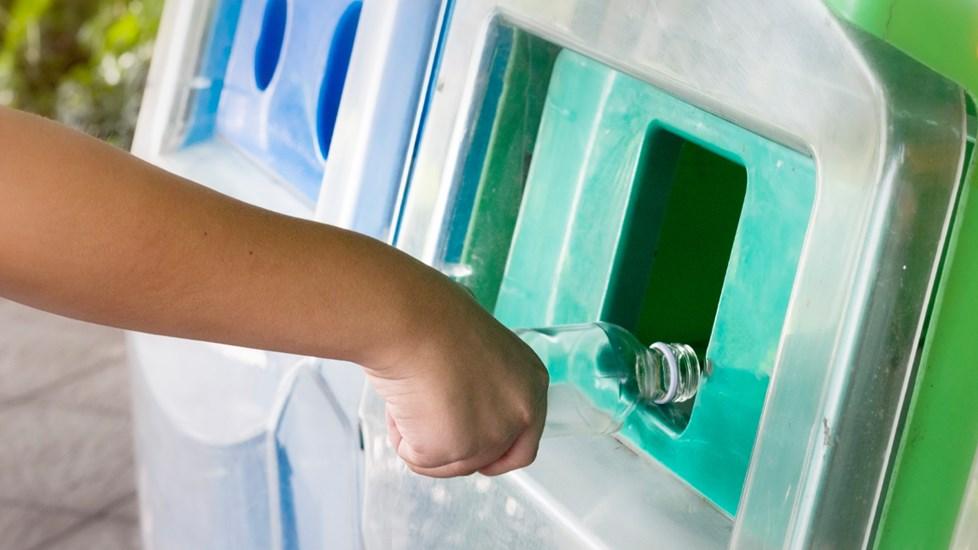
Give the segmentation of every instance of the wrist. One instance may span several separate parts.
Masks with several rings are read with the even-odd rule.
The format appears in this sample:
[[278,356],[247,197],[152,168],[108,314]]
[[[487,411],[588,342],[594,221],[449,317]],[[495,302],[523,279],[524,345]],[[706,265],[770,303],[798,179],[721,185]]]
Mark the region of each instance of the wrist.
[[[373,335],[360,352],[361,357],[357,362],[373,375],[385,377],[399,377],[406,374],[400,372],[406,364],[413,363],[410,359],[423,355],[444,341],[451,326],[460,323],[468,297],[455,283],[434,269],[414,259],[400,254],[404,263],[387,272],[388,283],[385,287],[388,295],[384,297],[380,322],[372,323]],[[396,277],[390,277],[389,273],[396,273]]]

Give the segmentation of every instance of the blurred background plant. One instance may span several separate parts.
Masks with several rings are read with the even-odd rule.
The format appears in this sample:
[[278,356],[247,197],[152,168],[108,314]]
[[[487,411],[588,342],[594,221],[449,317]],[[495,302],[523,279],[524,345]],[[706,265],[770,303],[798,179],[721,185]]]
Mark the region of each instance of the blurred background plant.
[[124,148],[130,145],[164,0],[0,0],[0,104],[37,113],[55,119]]

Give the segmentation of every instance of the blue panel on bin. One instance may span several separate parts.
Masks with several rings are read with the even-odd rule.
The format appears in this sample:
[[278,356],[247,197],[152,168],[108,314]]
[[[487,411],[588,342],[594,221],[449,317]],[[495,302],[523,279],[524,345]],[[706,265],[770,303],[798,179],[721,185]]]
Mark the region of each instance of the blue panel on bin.
[[[361,468],[356,414],[363,373],[334,365],[299,365],[293,357],[247,351],[147,336],[133,339],[137,430],[139,437],[144,536],[153,548],[303,549],[362,547],[359,533]],[[330,171],[338,159],[352,160],[324,184],[334,190],[352,190],[342,201],[323,197],[321,203],[332,203],[343,215],[321,217],[377,237],[388,229],[415,134],[425,115],[417,112],[430,83],[429,58],[446,9],[442,0],[218,0],[195,70],[185,120],[166,119],[166,124],[186,124],[182,147],[217,139],[216,156],[240,151],[279,182],[315,201],[331,154]],[[223,192],[239,188],[239,177],[209,168],[188,174]],[[261,189],[248,198],[266,207]],[[364,43],[351,59],[355,35]],[[217,392],[222,398],[212,402],[203,397]]]
[[[424,91],[430,91],[429,64],[445,5],[442,0],[367,0],[364,5],[357,37],[357,51],[351,59],[350,75],[346,82],[340,113],[334,128],[335,134],[345,134],[332,142],[324,178],[324,192],[319,201],[320,212],[327,221],[341,220],[352,229],[386,240],[397,202],[403,191],[401,186],[413,155],[412,142],[424,121]],[[321,131],[324,141],[330,135]]]
[[[359,460],[355,460],[360,451],[356,419],[344,408],[336,394],[336,390],[324,382],[315,366],[306,365],[296,376],[275,430],[275,451],[280,514],[279,526],[283,550],[297,550],[325,548],[357,548],[362,546],[359,535]],[[323,367],[331,369],[352,369],[357,367],[327,363]],[[338,494],[346,497],[338,500]]]
[[361,2],[357,0],[245,0],[242,4],[218,110],[217,131],[285,183],[294,187],[314,201],[317,197],[359,18]]

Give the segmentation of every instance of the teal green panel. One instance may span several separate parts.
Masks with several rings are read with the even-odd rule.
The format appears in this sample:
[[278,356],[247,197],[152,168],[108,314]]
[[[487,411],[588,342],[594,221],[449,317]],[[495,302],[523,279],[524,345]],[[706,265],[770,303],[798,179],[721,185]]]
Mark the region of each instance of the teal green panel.
[[[813,202],[815,175],[811,160],[585,57],[564,51],[556,62],[495,313],[509,327],[530,327],[604,320],[621,324],[624,318],[635,322],[655,312],[640,313],[655,258],[656,246],[650,246],[651,259],[628,254],[635,224],[642,224],[642,232],[655,245],[663,226],[681,143],[686,140],[745,167],[747,186],[706,355],[714,370],[699,392],[685,430],[679,430],[658,411],[640,408],[627,420],[621,435],[635,446],[653,456],[730,514],[736,511],[782,329],[798,261]],[[690,277],[697,276],[696,254],[691,254]],[[674,305],[660,315],[682,317]],[[719,248],[703,245],[702,253],[719,254]],[[632,314],[622,314],[632,300]],[[701,231],[695,223],[687,231]]]

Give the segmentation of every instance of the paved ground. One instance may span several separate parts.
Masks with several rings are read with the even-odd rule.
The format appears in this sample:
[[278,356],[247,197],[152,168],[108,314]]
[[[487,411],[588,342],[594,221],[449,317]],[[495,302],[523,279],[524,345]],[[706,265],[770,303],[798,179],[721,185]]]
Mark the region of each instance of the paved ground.
[[55,317],[0,299],[0,550],[126,550],[138,548],[138,522],[133,467],[129,388],[125,366],[122,332]]

